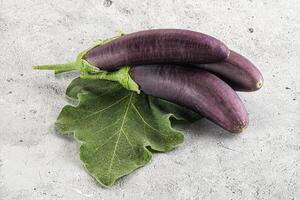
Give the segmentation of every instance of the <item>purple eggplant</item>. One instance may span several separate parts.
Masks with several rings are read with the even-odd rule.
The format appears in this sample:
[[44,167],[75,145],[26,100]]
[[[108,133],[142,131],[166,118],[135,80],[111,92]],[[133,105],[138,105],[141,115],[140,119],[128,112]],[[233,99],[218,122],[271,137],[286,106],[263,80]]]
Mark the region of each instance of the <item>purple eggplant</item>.
[[209,63],[222,61],[228,57],[229,51],[225,44],[215,38],[202,33],[187,30],[173,29],[159,29],[155,30],[149,30],[137,32],[125,35],[102,45],[97,46],[87,51],[83,58],[92,65],[104,70],[115,70],[123,66],[130,65],[164,64],[175,63]]
[[138,66],[131,68],[130,74],[132,78],[139,86],[142,91],[146,94],[164,99],[169,101],[186,107],[193,110],[227,130],[233,133],[241,133],[247,126],[249,121],[247,112],[243,104],[238,96],[233,89],[218,77],[206,71],[200,69],[190,68],[185,66],[171,65],[148,65],[146,66]]
[[49,70],[54,70],[56,74],[74,70],[79,70],[85,73],[96,72],[103,70],[113,71],[125,66],[156,64],[187,64],[185,63],[194,64],[220,62],[224,60],[228,57],[230,52],[227,46],[223,43],[215,38],[202,33],[187,30],[173,29],[156,29],[154,30],[149,30],[132,33],[113,38],[103,41],[94,47],[84,51],[79,54],[75,62],[63,64],[57,64],[33,66],[34,69]]
[[222,62],[206,64],[202,64],[192,65],[204,69],[213,73],[221,78],[225,81],[232,87],[236,90],[241,91],[255,91],[261,88],[263,84],[263,77],[259,70],[255,66],[253,63],[243,56],[231,50],[228,58]]

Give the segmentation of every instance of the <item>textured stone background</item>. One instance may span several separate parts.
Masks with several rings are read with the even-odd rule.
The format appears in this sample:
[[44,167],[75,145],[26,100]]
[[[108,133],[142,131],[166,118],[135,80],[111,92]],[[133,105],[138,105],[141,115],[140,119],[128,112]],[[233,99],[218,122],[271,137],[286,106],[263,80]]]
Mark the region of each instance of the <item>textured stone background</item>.
[[[300,199],[300,35],[300,4],[298,0],[204,0],[200,1],[186,0],[141,1],[137,0],[78,0],[52,1],[32,0],[0,0],[0,199],[9,200],[98,199],[211,199]],[[265,85],[261,91],[253,93],[239,93],[249,110],[251,123],[249,127],[243,134],[232,136],[206,120],[184,127],[186,134],[186,143],[171,153],[153,155],[153,160],[145,167],[120,180],[116,185],[109,189],[102,188],[89,176],[80,163],[78,155],[78,144],[70,138],[59,136],[54,129],[53,124],[61,108],[67,103],[64,94],[65,87],[76,74],[56,77],[50,72],[32,70],[31,66],[35,64],[67,62],[74,59],[78,52],[93,44],[94,39],[113,35],[119,30],[130,32],[145,29],[166,27],[191,29],[204,32],[217,37],[227,43],[229,47],[243,53],[259,66],[265,77]]]

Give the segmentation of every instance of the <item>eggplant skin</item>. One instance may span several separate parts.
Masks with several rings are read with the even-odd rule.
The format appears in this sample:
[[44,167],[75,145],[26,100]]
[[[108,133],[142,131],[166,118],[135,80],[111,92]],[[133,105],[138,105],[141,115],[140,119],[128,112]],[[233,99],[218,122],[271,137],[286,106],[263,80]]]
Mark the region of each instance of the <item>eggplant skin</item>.
[[215,38],[202,33],[187,30],[175,29],[155,29],[153,30],[148,30],[127,34],[103,45],[97,46],[89,50],[86,54],[84,58],[86,60],[91,64],[101,69],[110,70],[115,70],[123,66],[128,65],[164,64],[173,63],[181,64],[188,63],[209,63],[222,61],[228,57],[229,53],[228,47],[223,43]]
[[146,94],[164,99],[177,104],[184,106],[197,112],[201,115],[207,118],[228,131],[234,133],[241,133],[248,125],[249,121],[248,114],[243,104],[238,96],[233,89],[218,77],[206,71],[198,69],[175,65],[149,65],[147,66],[138,66],[132,67],[130,72],[133,79],[139,85],[141,90]]
[[198,67],[211,72],[223,79],[226,82],[234,89],[240,91],[245,91],[249,92],[259,90],[262,86],[264,81],[263,77],[261,73],[255,65],[249,60],[240,54],[230,49],[229,57],[223,61],[218,63],[202,64],[193,65],[194,67]]

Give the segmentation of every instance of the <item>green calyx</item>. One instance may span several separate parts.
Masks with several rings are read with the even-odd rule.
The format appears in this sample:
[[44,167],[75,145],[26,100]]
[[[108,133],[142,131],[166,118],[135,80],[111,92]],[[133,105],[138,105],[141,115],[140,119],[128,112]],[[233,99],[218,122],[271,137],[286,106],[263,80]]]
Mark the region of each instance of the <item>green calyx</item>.
[[120,37],[125,34],[120,32],[119,32],[117,36],[109,38],[102,40],[97,40],[96,45],[86,50],[79,53],[75,62],[68,63],[64,64],[42,65],[32,67],[33,69],[44,70],[54,70],[54,74],[58,74],[71,71],[78,70],[80,71],[80,78],[87,79],[102,79],[114,81],[119,82],[125,89],[137,92],[139,94],[140,92],[139,87],[131,77],[130,74],[130,66],[125,66],[116,71],[111,72],[106,70],[102,70],[94,66],[84,59],[84,57],[89,50],[96,47],[104,44]]
[[105,70],[101,70],[98,72],[89,72],[81,71],[80,76],[81,78],[86,79],[102,79],[114,81],[119,82],[125,89],[137,92],[139,95],[140,93],[139,87],[131,77],[130,74],[130,66],[126,66],[119,69],[120,70],[110,72]]

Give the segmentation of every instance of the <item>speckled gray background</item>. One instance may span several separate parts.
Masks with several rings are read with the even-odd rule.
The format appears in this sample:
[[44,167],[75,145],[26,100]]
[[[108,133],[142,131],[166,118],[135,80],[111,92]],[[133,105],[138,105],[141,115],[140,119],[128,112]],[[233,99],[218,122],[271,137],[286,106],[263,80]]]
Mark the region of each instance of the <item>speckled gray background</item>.
[[[234,199],[300,199],[300,61],[300,4],[298,0],[203,0],[199,1],[187,0],[183,1],[177,0],[148,1],[134,0],[78,0],[52,1],[32,0],[0,0],[0,200],[43,200],[64,199],[68,200],[117,199],[210,199],[215,200]],[[205,120],[182,128],[186,131],[186,143],[171,153],[153,155],[153,159],[147,166],[136,171],[123,179],[110,189],[101,188],[86,172],[79,161],[78,152],[78,144],[70,138],[59,136],[54,129],[53,124],[61,108],[67,103],[64,94],[67,85],[77,74],[55,77],[51,72],[31,70],[33,64],[56,63],[72,61],[78,52],[93,44],[94,39],[113,35],[119,30],[130,32],[143,29],[168,27],[192,29],[210,34],[224,41],[230,47],[245,55],[258,65],[265,77],[265,85],[261,91],[253,93],[239,93],[249,110],[251,123],[249,127],[243,134],[233,136]]]

